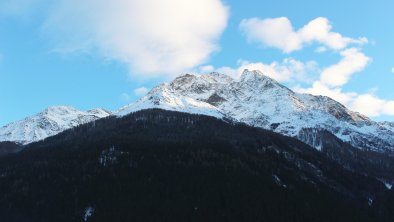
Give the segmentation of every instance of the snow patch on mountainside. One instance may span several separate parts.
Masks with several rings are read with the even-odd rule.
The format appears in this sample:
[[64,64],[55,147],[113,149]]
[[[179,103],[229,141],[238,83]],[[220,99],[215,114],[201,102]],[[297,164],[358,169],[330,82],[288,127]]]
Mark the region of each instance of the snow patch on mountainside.
[[53,106],[35,115],[16,122],[14,122],[0,128],[0,141],[10,141],[25,144],[41,140],[59,133],[63,131],[77,126],[86,123],[109,116],[109,112],[102,109],[95,109],[84,112],[77,110],[72,107],[64,106]]

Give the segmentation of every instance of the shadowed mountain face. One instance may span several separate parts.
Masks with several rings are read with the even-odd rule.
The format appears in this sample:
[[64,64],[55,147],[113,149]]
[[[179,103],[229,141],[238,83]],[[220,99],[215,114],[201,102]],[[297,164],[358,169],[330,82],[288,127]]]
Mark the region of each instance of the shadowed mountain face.
[[[144,110],[120,118],[109,117],[71,129],[40,142],[30,144],[22,152],[0,158],[0,218],[5,221],[112,221],[294,221],[392,221],[387,202],[391,200],[392,191],[387,189],[382,182],[371,176],[373,169],[366,169],[362,172],[353,171],[351,167],[339,164],[325,154],[295,139],[261,129],[225,121],[206,116],[159,110]],[[328,154],[343,151],[326,149]]]

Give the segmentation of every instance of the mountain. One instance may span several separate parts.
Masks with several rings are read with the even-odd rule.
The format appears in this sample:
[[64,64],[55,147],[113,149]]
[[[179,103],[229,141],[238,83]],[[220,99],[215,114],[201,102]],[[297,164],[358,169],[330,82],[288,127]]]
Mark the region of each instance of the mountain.
[[393,221],[392,201],[394,191],[386,188],[383,183],[374,177],[348,169],[329,158],[321,152],[296,139],[241,123],[228,122],[209,116],[153,109],[148,109],[120,117],[112,116],[78,126],[39,142],[29,144],[19,153],[0,158],[0,218],[6,222],[87,221],[250,221],[282,222],[337,221],[379,222]]
[[[160,85],[154,88],[143,98],[114,112],[119,117],[141,110],[154,108],[213,116],[217,118],[241,122],[296,138],[320,150],[324,150],[324,135],[319,132],[328,132],[343,141],[357,148],[368,151],[374,151],[388,153],[394,153],[394,123],[388,122],[379,123],[371,120],[367,117],[348,109],[343,105],[328,97],[296,93],[260,72],[245,70],[238,81],[226,75],[217,73],[211,73],[207,75],[187,74],[180,76],[171,82]],[[50,108],[38,114],[20,121],[8,124],[0,129],[0,141],[10,141],[25,144],[41,140],[78,125],[108,116],[110,113],[101,109],[97,109],[84,112],[76,110],[71,107],[60,106]]]
[[384,221],[393,221],[394,179],[393,122],[375,122],[329,98],[296,93],[259,72],[246,70],[238,81],[220,73],[212,73],[207,75],[187,74],[154,88],[143,98],[112,113],[99,109],[83,112],[67,106],[51,107],[33,116],[0,128],[0,219],[11,222],[58,221],[277,221]]
[[37,114],[19,121],[11,123],[0,128],[0,141],[8,141],[25,144],[42,140],[46,138],[57,134],[63,131],[79,125],[93,121],[110,115],[109,112],[102,109],[95,109],[84,112],[77,110],[72,107],[64,106],[52,106]]
[[[372,121],[367,117],[348,109],[343,105],[328,97],[322,96],[315,96],[308,94],[300,94],[293,91],[260,72],[245,70],[238,81],[223,74],[213,73],[206,75],[186,74],[177,78],[170,83],[161,85],[155,88],[140,100],[118,111],[118,115],[124,115],[131,112],[148,108],[158,108],[210,115],[217,117],[223,116],[252,126],[259,127],[296,138],[320,150],[322,149],[322,136],[316,132],[327,131],[343,141],[363,150],[394,153],[394,127],[388,123],[380,123]],[[183,101],[178,103],[173,101]]]

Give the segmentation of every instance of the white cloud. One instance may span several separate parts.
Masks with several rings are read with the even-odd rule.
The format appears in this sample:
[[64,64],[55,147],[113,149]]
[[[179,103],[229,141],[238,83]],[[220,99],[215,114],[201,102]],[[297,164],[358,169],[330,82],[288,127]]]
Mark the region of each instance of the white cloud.
[[364,44],[369,41],[365,38],[361,38],[355,39],[343,36],[339,33],[331,31],[332,27],[331,23],[327,18],[319,17],[311,21],[302,28],[296,31],[294,29],[290,20],[285,17],[273,18],[264,19],[254,18],[241,20],[240,29],[246,36],[249,41],[258,43],[264,46],[277,48],[282,50],[283,52],[288,53],[302,49],[306,44],[317,43],[334,50],[341,50],[345,48],[350,44]]
[[240,26],[241,31],[246,35],[247,39],[251,42],[257,42],[267,46],[272,47],[278,48],[282,50],[287,53],[297,50],[302,49],[302,44],[301,40],[295,32],[289,19],[285,17],[270,19],[266,19],[262,20],[257,18],[245,19],[241,21]]
[[361,110],[363,114],[370,116],[389,115],[394,115],[394,101],[384,100],[377,97],[372,94],[364,94],[362,95],[358,95],[354,100],[351,105],[351,108],[355,110]]
[[363,54],[359,49],[355,48],[352,48],[344,50],[339,54],[342,56],[342,60],[338,63],[328,67],[324,69],[321,75],[321,82],[329,86],[336,87],[341,86],[347,83],[352,75],[365,69],[365,68],[371,60],[371,59]]
[[349,105],[352,100],[353,100],[356,95],[357,97],[357,93],[352,92],[346,93],[342,92],[342,88],[331,88],[323,84],[319,81],[315,81],[310,88],[305,88],[297,87],[293,88],[296,92],[303,93],[308,93],[314,95],[320,95],[327,96],[345,105]]
[[394,73],[394,66],[391,70],[392,73]]
[[372,93],[360,94],[353,92],[347,92],[349,93],[342,92],[342,88],[330,88],[324,85],[317,81],[313,85],[312,87],[307,89],[299,88],[294,88],[294,90],[300,93],[309,93],[315,95],[322,95],[327,96],[335,100],[340,102],[352,110],[356,111],[368,116],[372,117],[382,115],[394,115],[394,100],[386,100],[379,98]]
[[366,94],[360,95],[354,92],[343,92],[342,88],[351,78],[357,72],[363,71],[371,60],[370,58],[365,55],[357,48],[349,48],[351,49],[346,49],[340,52],[342,58],[338,63],[323,69],[323,70],[320,76],[320,80],[314,82],[310,88],[304,88],[296,87],[294,90],[301,93],[309,93],[315,95],[322,95],[327,96],[337,101],[354,110],[369,116],[374,116],[387,113],[387,109],[382,108],[386,102],[375,97],[372,92]]
[[260,62],[252,62],[244,60],[237,61],[238,67],[234,68],[230,67],[223,67],[215,68],[212,66],[208,66],[200,67],[200,72],[210,72],[214,71],[226,74],[235,78],[239,78],[242,73],[245,69],[254,70],[259,70],[266,75],[280,82],[287,82],[297,80],[308,82],[309,78],[308,74],[316,72],[317,68],[317,63],[313,61],[310,61],[306,63],[301,62],[292,58],[286,58],[281,62],[275,61],[269,64],[267,64]]
[[147,77],[165,75],[175,75],[182,71],[188,70],[206,61],[212,53],[218,50],[217,41],[226,26],[229,15],[228,8],[219,0],[168,0],[164,1],[150,0],[61,0],[53,4],[49,17],[43,28],[44,32],[51,36],[57,52],[94,51],[101,53],[106,59],[119,61],[128,65],[133,74],[138,73],[142,76]]
[[139,97],[143,96],[149,92],[149,89],[145,87],[141,87],[134,89],[134,94]]
[[369,41],[364,37],[356,39],[351,38],[342,36],[341,34],[336,32],[332,32],[332,26],[330,22],[327,18],[320,17],[311,21],[301,29],[297,33],[301,39],[304,43],[317,42],[322,44],[332,49],[339,50],[346,48],[350,43],[359,44],[363,44]]

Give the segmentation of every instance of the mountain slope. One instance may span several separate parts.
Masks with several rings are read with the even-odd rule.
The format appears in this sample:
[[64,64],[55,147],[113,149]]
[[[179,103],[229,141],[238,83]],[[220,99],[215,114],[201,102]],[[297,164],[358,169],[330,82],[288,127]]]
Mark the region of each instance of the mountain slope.
[[0,141],[10,141],[22,144],[26,144],[44,139],[57,134],[67,129],[111,115],[110,113],[102,109],[96,109],[85,112],[77,110],[71,107],[63,106],[55,106],[48,108],[42,112],[32,116],[16,122],[14,122],[0,128]]
[[158,110],[144,110],[120,118],[110,117],[76,127],[37,143],[33,143],[16,155],[0,158],[0,219],[10,222],[82,221],[89,211],[88,221],[262,221],[273,222],[344,221],[392,221],[390,214],[383,220],[380,206],[386,206],[385,202],[379,202],[377,198],[392,192],[386,189],[382,183],[374,178],[348,170],[314,149],[297,140],[268,131],[239,124],[228,123],[208,116]]
[[145,96],[139,100],[134,103],[124,107],[118,110],[115,114],[119,116],[123,116],[140,110],[144,110],[154,108],[158,108],[166,110],[175,111],[180,111],[195,114],[199,114],[217,117],[218,118],[222,118],[225,116],[217,108],[213,106],[208,103],[197,100],[190,97],[186,97],[178,94],[171,88],[167,84],[163,84],[158,86],[153,89]]
[[[296,93],[260,72],[245,70],[238,81],[225,75],[217,73],[212,73],[208,75],[187,74],[177,78],[170,83],[162,85],[147,95],[171,92],[171,98],[177,98],[181,100],[190,99],[211,105],[218,111],[226,116],[249,125],[259,127],[297,138],[302,139],[300,132],[304,129],[326,130],[345,142],[360,149],[384,152],[394,152],[394,134],[393,127],[388,124],[377,123],[358,113],[351,111],[341,104],[327,97]],[[189,112],[189,110],[175,104],[177,111]],[[142,109],[136,105],[141,101],[130,105],[134,111]],[[318,144],[313,144],[309,141],[304,141],[318,149],[323,148]],[[127,110],[123,109],[121,114],[128,114]],[[150,108],[155,107],[160,108],[160,106],[147,106]],[[208,111],[204,113],[210,115]],[[146,100],[145,96],[142,100]]]

